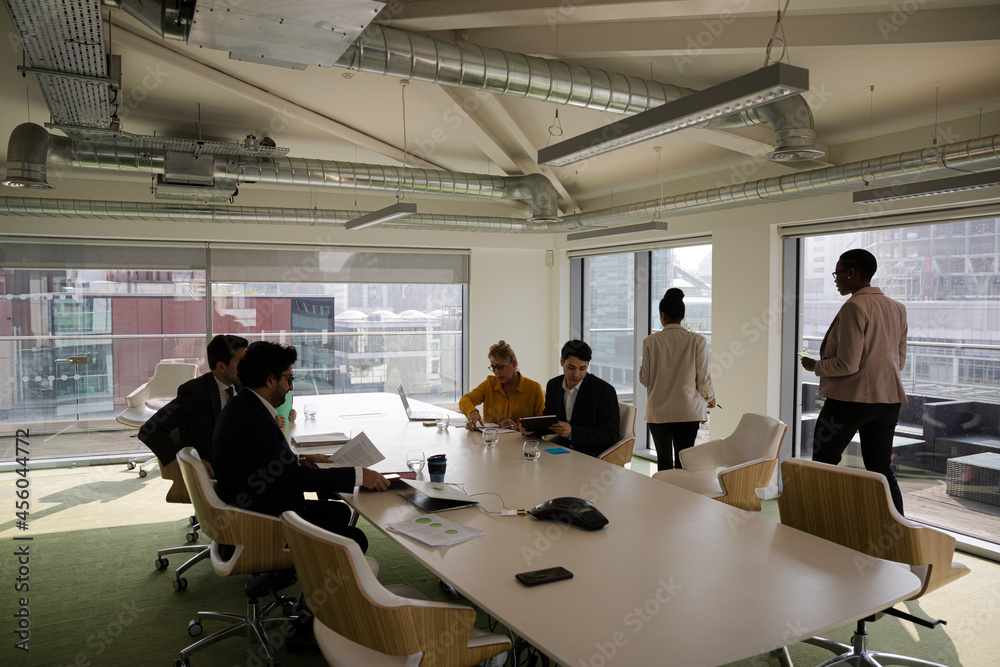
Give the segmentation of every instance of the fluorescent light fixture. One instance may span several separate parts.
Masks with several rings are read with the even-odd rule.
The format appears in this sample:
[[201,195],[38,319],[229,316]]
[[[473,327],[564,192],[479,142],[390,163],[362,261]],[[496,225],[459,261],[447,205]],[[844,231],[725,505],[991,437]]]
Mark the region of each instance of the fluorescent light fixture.
[[636,234],[660,231],[666,231],[668,227],[668,223],[664,221],[652,221],[650,222],[591,230],[583,232],[573,233],[567,235],[567,241],[578,241],[599,238],[603,238]]
[[650,109],[538,151],[538,163],[553,166],[563,166],[590,157],[608,152],[668,133],[707,122],[716,117],[728,115],[806,91],[809,87],[809,70],[779,63]]
[[853,192],[853,203],[869,204],[965,191],[974,190],[1000,185],[1000,170],[993,170],[939,179],[894,185],[888,187]]
[[411,215],[417,213],[417,206],[412,203],[398,202],[390,206],[373,212],[371,212],[351,220],[346,223],[345,227],[349,230],[361,229]]

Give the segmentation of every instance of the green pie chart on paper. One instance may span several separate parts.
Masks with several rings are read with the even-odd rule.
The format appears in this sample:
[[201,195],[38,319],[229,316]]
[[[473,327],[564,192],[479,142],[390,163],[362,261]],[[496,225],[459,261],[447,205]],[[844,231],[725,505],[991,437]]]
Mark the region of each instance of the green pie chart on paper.
[[426,517],[422,517],[415,520],[416,523],[421,523],[425,524],[430,522],[432,520]]
[[436,527],[434,528],[440,527],[443,525],[439,523],[432,523],[431,522],[430,527]]

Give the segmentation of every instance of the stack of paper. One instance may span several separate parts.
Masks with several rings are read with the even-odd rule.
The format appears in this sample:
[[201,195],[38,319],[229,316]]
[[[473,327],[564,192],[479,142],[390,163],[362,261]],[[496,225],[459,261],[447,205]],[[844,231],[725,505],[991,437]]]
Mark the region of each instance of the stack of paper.
[[308,435],[296,435],[291,438],[291,445],[298,447],[310,447],[336,445],[340,445],[348,442],[349,438],[346,434],[337,432],[337,433],[314,434]]
[[337,467],[348,467],[352,466],[369,467],[383,460],[384,456],[364,433],[362,432],[342,446],[334,453],[329,455],[330,462],[317,464],[320,468]]
[[438,547],[445,547],[484,535],[484,531],[472,528],[443,519],[434,514],[426,514],[413,519],[388,525],[389,529],[409,537],[429,546]]

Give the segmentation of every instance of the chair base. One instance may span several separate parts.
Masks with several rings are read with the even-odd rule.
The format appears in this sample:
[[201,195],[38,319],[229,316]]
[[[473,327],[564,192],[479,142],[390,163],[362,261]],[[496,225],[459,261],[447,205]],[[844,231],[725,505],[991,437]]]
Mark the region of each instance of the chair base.
[[820,667],[847,666],[856,667],[883,667],[887,665],[895,665],[905,667],[948,667],[941,664],[915,658],[900,655],[869,650],[867,645],[868,635],[862,626],[854,631],[851,645],[840,643],[820,637],[811,637],[803,642],[840,654],[816,666]]
[[187,589],[187,579],[181,576],[185,572],[198,562],[210,558],[211,554],[211,549],[210,545],[196,545],[194,546],[175,547],[158,550],[158,557],[154,563],[157,570],[164,570],[169,564],[169,560],[164,556],[179,553],[194,553],[195,555],[188,559],[175,570],[174,587],[174,591],[181,591]]
[[271,666],[275,665],[274,649],[266,631],[280,624],[288,625],[299,617],[292,615],[273,617],[268,615],[276,609],[291,609],[295,599],[278,596],[272,593],[272,600],[262,607],[256,597],[248,599],[246,615],[225,612],[205,611],[197,612],[197,618],[189,622],[189,634],[196,636],[201,633],[201,619],[211,619],[224,621],[233,624],[201,639],[180,651],[180,656],[175,662],[175,667],[189,667],[189,657],[196,652],[230,637],[256,638],[259,649],[259,658],[265,664]]
[[152,457],[140,462],[136,459],[130,459],[126,464],[128,470],[132,470],[138,468],[138,474],[140,478],[147,477],[148,472],[145,468],[157,462],[157,457]]

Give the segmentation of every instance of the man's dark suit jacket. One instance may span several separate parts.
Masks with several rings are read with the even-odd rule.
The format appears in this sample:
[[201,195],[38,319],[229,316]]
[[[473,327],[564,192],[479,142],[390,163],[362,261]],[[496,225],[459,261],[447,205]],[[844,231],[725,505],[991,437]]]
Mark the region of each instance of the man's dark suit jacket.
[[[154,414],[140,429],[138,437],[157,457],[163,466],[173,461],[181,448],[191,446],[197,450],[202,459],[211,462],[213,458],[211,444],[215,424],[222,409],[220,393],[213,374],[208,372],[179,386],[176,397]],[[179,441],[170,436],[176,428],[178,432]],[[238,393],[241,387],[235,386]]]
[[[613,386],[600,378],[588,373],[581,382],[573,409],[573,417],[569,422],[572,427],[571,439],[556,437],[555,442],[595,457],[619,440],[620,422],[618,397]],[[563,385],[564,376],[560,375],[553,378],[547,383],[545,395],[545,415],[558,415],[560,421],[566,421],[566,416]]]
[[218,495],[224,502],[249,510],[275,516],[286,510],[297,510],[304,502],[303,491],[354,491],[356,473],[354,468],[334,468],[320,469],[301,466],[296,455],[292,452],[281,430],[259,397],[253,391],[246,389],[229,401],[216,424],[213,439],[213,467],[216,475]]

